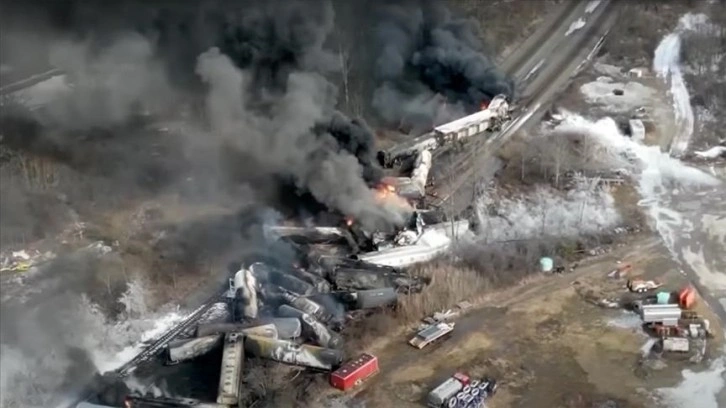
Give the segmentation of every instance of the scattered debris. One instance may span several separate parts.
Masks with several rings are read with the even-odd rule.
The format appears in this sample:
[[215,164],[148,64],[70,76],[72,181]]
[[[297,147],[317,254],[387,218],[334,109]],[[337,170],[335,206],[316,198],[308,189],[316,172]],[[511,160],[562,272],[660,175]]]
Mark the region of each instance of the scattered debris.
[[50,251],[44,252],[37,250],[20,250],[18,251],[12,251],[8,254],[0,255],[0,273],[7,272],[23,272],[27,271],[33,267],[49,261],[55,258],[57,256]]
[[618,279],[623,278],[629,275],[632,271],[632,266],[630,263],[626,263],[620,265],[615,269],[608,274],[608,277]]
[[641,293],[656,289],[662,286],[662,283],[652,280],[648,280],[634,279],[632,280],[628,280],[627,284],[627,288],[632,292]]

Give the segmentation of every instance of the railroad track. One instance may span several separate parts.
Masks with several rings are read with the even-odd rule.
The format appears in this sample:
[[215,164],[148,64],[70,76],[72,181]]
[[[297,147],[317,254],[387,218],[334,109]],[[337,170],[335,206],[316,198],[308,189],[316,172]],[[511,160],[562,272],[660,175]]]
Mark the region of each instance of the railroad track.
[[141,363],[155,356],[171,341],[195,323],[216,303],[222,300],[227,288],[225,288],[214,295],[179,323],[159,337],[153,340],[151,344],[131,360],[115,371],[115,374],[121,377],[128,375],[133,369]]
[[[563,72],[560,68],[569,67],[574,59],[581,55],[594,40],[588,53],[583,59],[590,59],[601,46],[610,29],[604,22],[612,22],[613,17],[611,12],[614,2],[610,0],[602,0],[601,6],[593,13],[595,18],[589,22],[582,37],[572,44],[556,66],[546,66],[541,70],[549,74],[537,78],[530,83],[531,87],[518,104],[521,108],[519,115],[505,125],[502,130],[487,137],[480,137],[470,142],[465,153],[461,155],[451,168],[440,180],[455,180],[448,184],[443,192],[437,191],[429,205],[439,208],[446,204],[451,198],[466,182],[470,181],[475,172],[480,167],[472,164],[481,153],[488,154],[500,148],[508,137],[525,124],[529,119],[540,111],[547,101],[543,98],[553,87]],[[569,78],[585,65],[581,62],[572,71]],[[533,86],[540,83],[542,86]]]
[[[160,336],[153,340],[149,346],[131,360],[126,363],[109,375],[119,378],[125,377],[129,374],[142,363],[156,356],[167,344],[193,325],[216,303],[223,300],[227,287],[217,292],[180,322]],[[55,408],[75,408],[77,404],[83,401],[87,401],[95,397],[98,389],[92,385],[89,385],[84,392],[80,394],[78,398],[63,405],[58,406]]]

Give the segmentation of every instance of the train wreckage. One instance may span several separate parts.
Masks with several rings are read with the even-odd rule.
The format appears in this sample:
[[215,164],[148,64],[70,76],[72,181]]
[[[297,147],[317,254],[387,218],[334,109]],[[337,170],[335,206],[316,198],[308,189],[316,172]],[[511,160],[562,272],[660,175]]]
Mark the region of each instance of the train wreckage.
[[[470,234],[468,222],[464,220],[427,225],[424,219],[435,219],[432,214],[414,213],[405,229],[389,234],[362,234],[343,227],[269,227],[278,239],[306,245],[354,240],[356,244],[348,248],[351,254],[341,257],[308,250],[295,265],[285,265],[269,260],[243,264],[230,280],[222,305],[228,312],[224,321],[198,323],[192,337],[170,341],[165,348],[166,364],[177,364],[188,361],[222,347],[221,375],[216,406],[235,406],[242,397],[241,381],[245,358],[254,357],[307,368],[316,371],[332,372],[344,363],[343,338],[339,332],[348,314],[358,310],[388,307],[396,304],[399,296],[421,291],[428,282],[423,278],[410,275],[399,268],[432,259],[447,250],[454,240],[463,238]],[[153,397],[145,396],[145,400],[135,399],[136,406],[146,406]],[[361,248],[370,248],[370,252],[356,252]]]
[[415,264],[432,260],[448,251],[454,242],[473,236],[471,223],[465,219],[449,219],[439,210],[426,210],[424,201],[434,150],[498,128],[509,116],[509,107],[503,96],[497,96],[482,111],[436,128],[429,133],[379,155],[386,166],[408,157],[413,163],[409,177],[385,177],[379,190],[406,202],[411,208],[409,221],[396,231],[366,231],[354,221],[345,218],[339,225],[265,225],[264,234],[269,240],[285,242],[298,253],[296,261],[287,264],[277,259],[255,259],[242,264],[230,278],[221,303],[227,312],[224,321],[197,323],[189,338],[167,341],[164,353],[167,365],[189,361],[222,346],[221,372],[217,400],[210,404],[192,400],[130,395],[126,402],[128,407],[157,406],[236,406],[243,400],[242,374],[246,357],[253,357],[329,373],[341,367],[346,358],[343,352],[343,339],[339,332],[346,322],[356,311],[394,306],[400,296],[420,292],[429,282],[424,278],[407,273],[405,269]]

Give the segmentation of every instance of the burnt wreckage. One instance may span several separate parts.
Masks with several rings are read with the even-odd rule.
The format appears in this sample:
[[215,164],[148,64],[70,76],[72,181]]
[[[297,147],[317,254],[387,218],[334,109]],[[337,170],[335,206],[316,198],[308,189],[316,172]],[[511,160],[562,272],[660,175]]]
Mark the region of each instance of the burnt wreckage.
[[[353,318],[358,310],[395,306],[399,296],[420,292],[429,282],[404,270],[411,265],[432,260],[448,251],[454,241],[466,238],[472,234],[470,222],[466,219],[450,220],[439,210],[416,209],[423,204],[432,158],[432,149],[464,140],[497,127],[508,118],[509,107],[503,97],[496,97],[487,109],[456,121],[436,128],[434,136],[428,135],[432,142],[383,153],[386,165],[406,155],[414,161],[410,177],[386,177],[378,188],[379,193],[403,201],[411,207],[411,216],[403,227],[391,232],[368,231],[352,220],[343,220],[337,225],[318,226],[304,225],[266,225],[263,232],[268,240],[285,242],[296,254],[294,261],[285,262],[267,257],[249,260],[241,265],[232,275],[222,304],[226,312],[222,321],[198,323],[193,335],[168,343],[166,349],[166,364],[175,364],[195,358],[221,346],[223,350],[217,402],[212,406],[234,406],[240,404],[244,396],[242,376],[246,357],[254,357],[307,368],[316,371],[333,371],[345,361],[341,331],[348,319]],[[176,401],[177,405],[169,405],[148,396],[141,398],[131,396],[129,406],[196,406],[197,401]]]
[[[427,224],[443,219],[440,214],[424,211],[412,213],[409,224],[393,233],[370,233],[349,222],[337,227],[311,227],[267,226],[269,238],[286,241],[299,254],[294,263],[285,264],[269,258],[254,259],[242,264],[230,279],[224,302],[216,304],[224,313],[214,321],[199,322],[187,338],[173,340],[167,344],[164,355],[166,364],[176,364],[191,360],[219,347],[223,347],[218,394],[215,406],[235,406],[243,397],[242,377],[246,357],[254,357],[302,367],[315,371],[333,371],[344,363],[343,340],[340,332],[347,319],[354,318],[356,311],[388,307],[396,304],[399,296],[420,292],[429,282],[388,264],[410,265],[422,261],[421,253],[437,256],[454,239],[468,233],[468,221],[461,221]],[[156,401],[150,396],[131,396],[127,401],[128,406],[197,406],[190,400],[169,402],[165,400]]]

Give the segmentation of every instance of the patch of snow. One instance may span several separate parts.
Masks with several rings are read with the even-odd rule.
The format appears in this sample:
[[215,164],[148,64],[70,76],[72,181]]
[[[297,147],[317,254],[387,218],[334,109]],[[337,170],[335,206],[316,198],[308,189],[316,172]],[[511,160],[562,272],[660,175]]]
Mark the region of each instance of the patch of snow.
[[590,14],[599,6],[602,0],[593,0],[589,1],[587,7],[586,5],[585,13]]
[[694,130],[694,116],[690,101],[690,96],[684,80],[680,63],[681,41],[681,34],[687,31],[693,30],[700,25],[706,24],[707,20],[706,15],[689,13],[680,18],[676,31],[665,36],[656,49],[653,62],[653,68],[657,75],[665,80],[670,80],[670,91],[673,101],[677,130],[671,145],[671,153],[677,156],[685,153]]
[[542,59],[529,71],[522,81],[526,81],[539,70],[546,60],[544,59]]
[[522,239],[530,239],[545,236],[565,236],[569,237],[592,233],[597,233],[614,228],[621,220],[611,195],[602,189],[591,190],[582,188],[570,190],[564,195],[549,188],[539,188],[527,196],[511,198],[496,198],[486,195],[481,196],[476,205],[477,214],[482,231],[481,236],[488,243]]
[[592,67],[600,74],[612,77],[619,77],[623,76],[622,68],[620,67],[600,62],[595,62]]
[[584,27],[586,24],[585,19],[581,18],[572,23],[565,34],[565,36],[568,36],[578,30]]
[[625,329],[638,329],[642,326],[642,322],[641,317],[637,314],[631,312],[623,311],[621,315],[611,319],[607,320],[607,325],[613,327]]
[[726,157],[726,146],[715,146],[705,151],[695,151],[694,153],[697,157],[707,159],[713,159],[721,157]]
[[671,388],[662,388],[657,390],[658,393],[669,407],[676,408],[717,408],[723,407],[723,396],[720,394],[726,384],[726,357],[719,357],[713,361],[706,370],[698,372],[688,369],[682,371],[683,379],[679,384]]
[[[611,78],[601,77],[598,80],[581,85],[580,91],[589,103],[595,104],[607,107],[609,111],[617,113],[630,113],[640,107],[649,100],[654,99],[657,95],[655,90],[636,82],[621,83],[613,82]],[[617,90],[623,90],[623,95],[617,95],[613,93]]]

